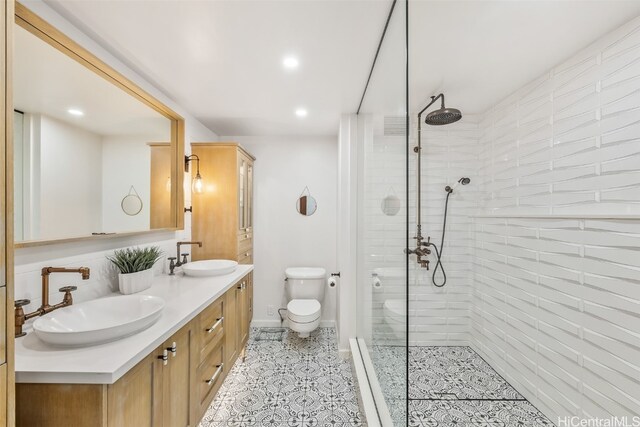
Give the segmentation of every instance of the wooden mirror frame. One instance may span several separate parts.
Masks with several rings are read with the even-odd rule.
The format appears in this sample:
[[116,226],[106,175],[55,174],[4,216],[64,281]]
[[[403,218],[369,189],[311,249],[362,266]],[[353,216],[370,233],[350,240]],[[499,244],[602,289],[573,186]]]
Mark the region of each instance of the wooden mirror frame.
[[94,236],[84,236],[47,240],[39,240],[16,242],[14,247],[19,248],[87,240],[93,240],[133,235],[182,230],[184,226],[184,188],[182,184],[183,180],[178,178],[184,176],[184,119],[168,107],[127,78],[34,13],[17,1],[15,7],[15,23],[61,52],[107,80],[167,118],[171,121],[171,208],[171,222],[175,227],[153,229],[141,231]]

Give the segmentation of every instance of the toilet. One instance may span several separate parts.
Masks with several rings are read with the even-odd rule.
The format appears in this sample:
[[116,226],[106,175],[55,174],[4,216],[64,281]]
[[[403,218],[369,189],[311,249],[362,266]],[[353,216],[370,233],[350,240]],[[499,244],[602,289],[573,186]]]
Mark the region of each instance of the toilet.
[[383,310],[385,323],[389,326],[395,339],[404,339],[406,336],[406,326],[407,318],[406,301],[398,299],[387,299],[383,305]]
[[298,333],[301,338],[305,338],[320,325],[321,313],[321,301],[323,300],[326,283],[326,272],[324,268],[302,267],[292,267],[285,270],[286,281],[285,283],[287,299],[289,301],[287,305],[287,316],[289,328]]

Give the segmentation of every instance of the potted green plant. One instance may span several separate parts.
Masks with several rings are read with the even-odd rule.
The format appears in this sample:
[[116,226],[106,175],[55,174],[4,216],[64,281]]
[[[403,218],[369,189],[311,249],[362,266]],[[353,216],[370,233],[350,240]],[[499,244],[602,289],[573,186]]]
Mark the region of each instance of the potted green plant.
[[119,289],[122,294],[130,294],[142,291],[151,287],[153,279],[153,266],[162,257],[162,252],[159,247],[154,246],[145,248],[128,248],[115,251],[113,256],[108,256],[107,259],[113,263],[119,271]]

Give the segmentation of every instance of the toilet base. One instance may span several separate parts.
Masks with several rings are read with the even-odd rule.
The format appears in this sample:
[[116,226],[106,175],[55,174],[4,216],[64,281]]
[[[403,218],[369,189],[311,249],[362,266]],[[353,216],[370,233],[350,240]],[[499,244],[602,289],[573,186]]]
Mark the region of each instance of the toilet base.
[[291,321],[291,319],[288,319],[289,328],[293,331],[298,333],[300,338],[308,338],[313,331],[319,327],[320,323],[320,317],[316,320],[311,322],[305,323],[300,323]]

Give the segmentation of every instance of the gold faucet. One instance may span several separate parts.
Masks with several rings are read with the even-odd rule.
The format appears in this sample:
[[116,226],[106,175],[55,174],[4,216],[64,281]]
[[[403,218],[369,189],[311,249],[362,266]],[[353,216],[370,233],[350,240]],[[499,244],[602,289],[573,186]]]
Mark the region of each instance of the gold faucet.
[[66,286],[59,289],[60,292],[64,292],[64,296],[62,302],[52,305],[49,304],[49,277],[51,273],[77,273],[81,274],[83,280],[88,280],[90,276],[90,270],[88,267],[72,268],[49,267],[44,267],[41,272],[42,278],[42,304],[38,309],[31,313],[25,314],[22,307],[31,303],[29,299],[22,299],[15,301],[15,337],[20,337],[27,334],[22,331],[22,327],[26,321],[32,318],[46,314],[59,308],[69,306],[73,304],[73,300],[71,292],[76,290],[77,286]]

